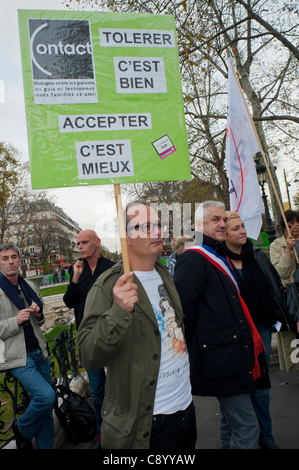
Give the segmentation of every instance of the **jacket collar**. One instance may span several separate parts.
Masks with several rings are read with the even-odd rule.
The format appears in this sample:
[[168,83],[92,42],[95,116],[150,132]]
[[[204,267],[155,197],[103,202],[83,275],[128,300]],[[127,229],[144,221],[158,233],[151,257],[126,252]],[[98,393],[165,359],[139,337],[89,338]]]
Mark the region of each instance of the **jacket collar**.
[[206,245],[213,249],[221,256],[225,258],[226,256],[226,252],[225,248],[222,243],[212,238],[202,234],[201,232],[195,232],[195,243],[201,245]]
[[275,242],[276,243],[284,247],[286,247],[287,243],[286,245],[286,240],[285,236],[283,236],[281,237],[276,239]]

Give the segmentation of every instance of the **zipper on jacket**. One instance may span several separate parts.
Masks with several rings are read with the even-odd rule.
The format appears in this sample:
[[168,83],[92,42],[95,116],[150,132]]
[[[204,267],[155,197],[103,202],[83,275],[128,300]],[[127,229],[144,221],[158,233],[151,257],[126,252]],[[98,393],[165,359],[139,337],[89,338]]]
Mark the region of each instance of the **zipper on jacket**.
[[[48,358],[44,356],[43,351],[38,338],[37,337],[34,330],[33,324],[31,322],[31,314],[29,317],[29,322],[32,328],[33,332],[34,335],[36,339],[42,354],[43,361],[44,361]],[[27,309],[25,301],[23,294],[19,285],[18,286],[19,294],[21,295],[25,306]]]

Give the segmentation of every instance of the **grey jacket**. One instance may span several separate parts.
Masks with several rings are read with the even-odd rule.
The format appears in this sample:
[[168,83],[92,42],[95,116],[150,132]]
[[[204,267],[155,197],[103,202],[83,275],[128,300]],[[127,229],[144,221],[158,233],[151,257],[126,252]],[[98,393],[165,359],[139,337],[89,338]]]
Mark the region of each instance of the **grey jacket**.
[[[19,310],[10,300],[2,289],[0,289],[0,370],[6,370],[24,366],[26,365],[27,359],[25,339],[24,330],[22,325],[18,325],[16,317],[19,312]],[[40,328],[44,323],[44,314],[39,321],[32,315],[30,315],[30,322],[33,328],[34,333],[37,339],[43,355],[46,359],[48,355],[45,338]],[[35,285],[31,281],[26,281],[38,295],[40,295]],[[26,308],[30,307],[25,300]]]

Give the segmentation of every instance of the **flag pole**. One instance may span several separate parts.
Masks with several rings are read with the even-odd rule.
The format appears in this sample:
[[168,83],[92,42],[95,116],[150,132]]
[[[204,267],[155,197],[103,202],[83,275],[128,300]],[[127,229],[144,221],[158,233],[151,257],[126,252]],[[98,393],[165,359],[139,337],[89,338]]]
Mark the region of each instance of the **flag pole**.
[[[288,237],[291,236],[289,228],[286,219],[283,207],[279,196],[276,188],[274,182],[267,159],[268,157],[264,151],[259,138],[256,128],[251,115],[249,111],[247,103],[244,96],[243,90],[233,64],[232,60],[230,60],[231,67],[241,94],[245,107],[247,113],[252,126],[253,130],[263,158],[268,174],[269,178],[277,200],[285,225]],[[299,263],[298,255],[295,247],[293,250],[297,263]]]
[[[121,196],[120,184],[114,184],[114,190],[116,206],[118,222],[119,232],[121,245],[123,264],[124,269],[124,273],[127,273],[131,271],[130,267],[128,251],[126,236],[126,232],[125,223],[123,212]],[[129,281],[132,281],[132,278],[129,278]]]

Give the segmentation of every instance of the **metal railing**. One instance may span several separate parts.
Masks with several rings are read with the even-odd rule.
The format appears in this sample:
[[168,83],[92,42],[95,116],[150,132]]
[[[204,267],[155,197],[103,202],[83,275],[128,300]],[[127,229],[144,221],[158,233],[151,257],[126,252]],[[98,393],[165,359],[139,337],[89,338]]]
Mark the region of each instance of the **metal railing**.
[[[16,418],[24,413],[30,402],[30,396],[19,381],[8,371],[0,371],[0,449],[7,445],[14,438],[12,426]],[[73,334],[73,322],[71,322],[67,328],[62,329],[56,337],[47,340],[47,346],[50,358],[50,364],[51,384],[54,389],[58,385],[62,385],[69,386],[71,380],[79,374],[79,365],[76,353],[76,343]]]
[[[47,344],[50,357],[50,369],[52,386],[63,384],[63,385],[68,386],[73,377],[77,376],[79,374],[78,365],[79,365],[76,353],[76,343],[73,334],[73,326],[74,322],[72,321],[67,328],[61,330],[55,338],[47,340]],[[59,377],[57,377],[57,371],[55,361],[56,358],[59,373]],[[52,348],[50,348],[50,343],[53,342]],[[72,374],[68,374],[70,370]]]

